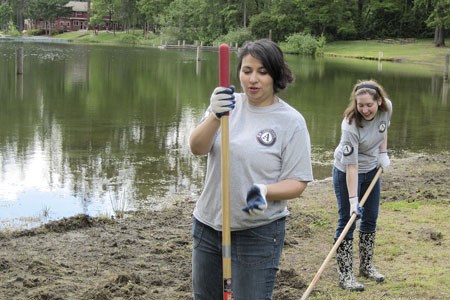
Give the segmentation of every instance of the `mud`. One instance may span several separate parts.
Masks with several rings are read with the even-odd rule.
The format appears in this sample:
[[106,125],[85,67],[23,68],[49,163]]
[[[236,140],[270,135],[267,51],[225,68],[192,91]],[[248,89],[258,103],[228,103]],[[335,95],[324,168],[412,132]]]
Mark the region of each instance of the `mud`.
[[[93,218],[83,215],[50,223],[31,230],[0,233],[0,299],[8,300],[23,299],[56,300],[79,299],[83,300],[154,299],[193,299],[191,289],[191,239],[190,235],[191,215],[195,199],[185,198],[169,209],[157,212],[133,212],[120,219]],[[291,214],[288,219],[287,234],[281,265],[278,273],[274,299],[292,300],[300,298],[310,282],[331,246],[336,214],[331,181],[327,179],[310,184],[302,197],[290,202]],[[449,205],[450,157],[449,153],[430,156],[421,155],[400,159],[393,158],[392,168],[382,178],[382,201],[386,203],[398,201],[432,201]],[[437,228],[422,232],[423,239],[436,244],[447,238],[444,233]],[[323,276],[326,282],[335,282],[336,272],[331,266]]]

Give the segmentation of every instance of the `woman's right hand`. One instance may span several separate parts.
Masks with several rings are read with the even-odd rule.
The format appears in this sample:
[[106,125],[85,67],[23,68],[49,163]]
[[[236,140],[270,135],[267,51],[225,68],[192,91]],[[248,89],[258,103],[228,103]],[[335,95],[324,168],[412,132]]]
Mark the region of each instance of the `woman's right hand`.
[[362,211],[360,206],[359,205],[359,200],[357,196],[355,197],[353,197],[349,198],[350,206],[350,218],[354,212],[355,214],[356,212],[357,219],[360,219],[362,216]]
[[210,99],[210,105],[213,112],[217,119],[220,119],[224,115],[228,113],[233,109],[234,109],[235,105],[234,87],[232,86],[228,88],[222,87],[217,87],[213,92]]

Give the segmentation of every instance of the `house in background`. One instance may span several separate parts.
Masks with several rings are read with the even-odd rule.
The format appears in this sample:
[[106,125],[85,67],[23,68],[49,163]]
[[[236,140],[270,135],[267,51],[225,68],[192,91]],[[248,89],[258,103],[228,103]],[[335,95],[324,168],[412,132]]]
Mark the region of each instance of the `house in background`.
[[[57,30],[61,32],[84,30],[87,30],[89,25],[89,12],[88,2],[74,1],[70,1],[64,6],[72,9],[69,16],[62,17],[58,17],[55,21],[52,22],[51,27],[47,20],[40,20],[33,22],[32,20],[28,19],[25,20],[25,30],[27,31],[33,29],[42,29],[49,30],[50,28],[53,30]],[[112,17],[110,16],[105,16],[103,19],[104,23],[100,26],[96,26],[96,30],[108,29],[112,26],[113,22],[111,21]],[[91,6],[92,9],[92,3]]]
[[69,1],[64,7],[72,7],[72,12],[70,16],[62,18],[58,18],[55,22],[53,28],[58,30],[65,31],[71,31],[84,30],[88,29],[89,15],[88,16],[89,11],[88,2],[73,1]]

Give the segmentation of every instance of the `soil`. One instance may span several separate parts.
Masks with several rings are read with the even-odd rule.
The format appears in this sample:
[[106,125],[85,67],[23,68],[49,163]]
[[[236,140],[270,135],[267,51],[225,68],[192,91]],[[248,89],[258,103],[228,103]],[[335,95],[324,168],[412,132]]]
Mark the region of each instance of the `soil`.
[[[191,217],[195,199],[186,198],[164,211],[151,212],[147,211],[129,213],[126,217],[113,220],[80,215],[47,224],[35,229],[13,232],[0,232],[0,300],[26,299],[56,300],[79,299],[83,300],[154,299],[193,299],[191,288],[191,239],[190,235]],[[380,254],[379,263],[388,274],[387,284],[379,285],[365,281],[367,289],[363,294],[365,299],[448,299],[448,289],[438,289],[418,284],[425,277],[420,277],[421,272],[413,272],[409,275],[395,275],[411,238],[430,251],[435,247],[442,257],[449,257],[448,222],[437,221],[429,226],[422,224],[422,230],[416,236],[413,228],[409,229],[409,240],[388,236],[398,231],[389,229],[392,214],[402,215],[402,222],[408,222],[409,215],[400,209],[390,209],[389,203],[420,203],[425,212],[432,207],[439,211],[448,210],[450,190],[450,154],[412,155],[407,158],[392,158],[392,166],[382,177],[382,200],[379,223],[381,240],[376,242]],[[300,198],[291,201],[285,245],[273,299],[293,300],[301,297],[332,247],[332,238],[337,215],[331,179],[312,182]],[[356,299],[353,293],[342,291],[337,285],[337,274],[333,258],[326,268],[309,299]],[[439,283],[448,285],[449,260],[440,263],[444,270],[441,274],[435,265],[433,275]],[[414,284],[406,284],[411,277],[417,276]],[[418,222],[410,222],[411,226]]]

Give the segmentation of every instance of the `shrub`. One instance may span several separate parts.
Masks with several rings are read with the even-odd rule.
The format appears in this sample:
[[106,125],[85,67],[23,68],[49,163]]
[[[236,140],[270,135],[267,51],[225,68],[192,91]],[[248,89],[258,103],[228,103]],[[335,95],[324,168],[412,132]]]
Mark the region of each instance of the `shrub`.
[[124,34],[120,36],[119,41],[120,43],[125,44],[138,44],[140,39],[141,38],[133,34]]
[[58,29],[51,29],[50,35],[53,35],[51,36],[61,34],[65,31]]
[[280,43],[280,47],[287,53],[293,53],[297,54],[314,56],[322,54],[325,43],[325,37],[315,38],[311,34],[307,33],[296,33],[287,37],[286,42]]
[[9,22],[7,26],[7,30],[6,31],[9,36],[17,37],[21,35],[21,34],[17,29],[13,23],[14,22],[10,21]]
[[177,44],[178,40],[180,40],[180,38],[181,34],[179,29],[175,27],[165,27],[160,34],[161,42],[165,44]]
[[32,36],[37,36],[45,34],[45,30],[43,29],[32,29],[28,31],[28,34]]
[[226,43],[234,47],[237,42],[238,46],[242,46],[246,41],[253,40],[254,38],[249,30],[245,29],[238,29],[233,31],[229,31],[227,35],[221,36],[214,41],[215,44],[224,43]]

